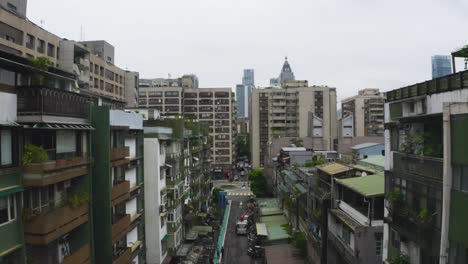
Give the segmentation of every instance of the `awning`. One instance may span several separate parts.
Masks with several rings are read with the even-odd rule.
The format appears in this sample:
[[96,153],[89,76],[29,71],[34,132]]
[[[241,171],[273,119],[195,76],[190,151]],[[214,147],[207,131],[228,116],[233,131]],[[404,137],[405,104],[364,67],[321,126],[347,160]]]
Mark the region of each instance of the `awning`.
[[191,157],[196,161],[200,160],[196,157]]
[[23,192],[25,189],[21,187],[17,186],[13,186],[13,187],[1,190],[0,191],[0,197],[3,197],[20,192]]
[[169,239],[169,235],[167,233],[162,239],[162,241],[165,241]]
[[264,236],[268,236],[268,233],[267,228],[265,223],[256,223],[256,225],[257,235]]
[[60,130],[64,129],[77,130],[94,130],[94,129],[91,125],[73,124],[68,124],[48,123],[35,123],[33,124],[25,124],[24,126],[25,128],[42,129],[55,129]]
[[170,167],[168,168],[172,168],[172,165],[166,163],[165,166]]
[[20,124],[13,121],[9,121],[11,122],[4,122],[0,123],[0,126],[7,127],[17,127],[21,126]]

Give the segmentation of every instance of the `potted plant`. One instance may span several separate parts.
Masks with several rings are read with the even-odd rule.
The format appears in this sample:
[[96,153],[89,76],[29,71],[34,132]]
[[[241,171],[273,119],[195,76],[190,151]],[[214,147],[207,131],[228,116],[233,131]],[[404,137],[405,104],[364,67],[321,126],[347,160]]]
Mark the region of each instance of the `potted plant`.
[[50,170],[55,168],[55,161],[48,162],[48,156],[46,152],[42,146],[38,146],[30,144],[24,147],[25,150],[22,157],[22,164],[24,167],[25,172],[32,173],[41,173],[45,170]]
[[56,160],[56,167],[58,167],[58,168],[66,166],[67,162],[65,159],[58,159],[60,160]]
[[83,190],[80,190],[76,192],[68,198],[68,202],[72,208],[75,208],[80,207],[87,204],[90,200],[90,197],[88,192]]

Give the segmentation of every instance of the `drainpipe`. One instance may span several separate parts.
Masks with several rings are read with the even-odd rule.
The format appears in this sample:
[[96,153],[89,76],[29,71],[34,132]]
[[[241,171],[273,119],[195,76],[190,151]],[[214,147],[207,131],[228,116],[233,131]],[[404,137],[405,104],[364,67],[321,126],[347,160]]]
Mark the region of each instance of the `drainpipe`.
[[439,263],[442,264],[448,263],[448,256],[449,244],[448,240],[449,224],[450,209],[451,197],[452,181],[451,158],[451,134],[450,121],[451,103],[444,103],[443,108],[443,148],[444,152],[443,165],[443,189],[442,212],[441,237],[440,250],[440,256]]

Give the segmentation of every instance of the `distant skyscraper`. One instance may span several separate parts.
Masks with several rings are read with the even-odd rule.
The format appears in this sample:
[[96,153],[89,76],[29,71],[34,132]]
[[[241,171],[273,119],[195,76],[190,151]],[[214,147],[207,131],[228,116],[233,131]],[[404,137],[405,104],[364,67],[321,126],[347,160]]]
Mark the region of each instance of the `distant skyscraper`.
[[237,117],[241,118],[248,117],[249,117],[249,101],[252,91],[254,87],[255,78],[254,77],[254,69],[244,69],[243,73],[242,84],[236,85],[236,91],[237,113]]
[[451,58],[450,56],[444,55],[435,55],[433,56],[432,57],[432,79],[437,78],[452,74]]
[[254,69],[244,69],[244,74],[242,80],[242,84],[245,85],[249,85],[254,86],[255,84],[254,85],[255,80],[254,75]]
[[249,117],[249,100],[251,96],[253,85],[241,85],[241,84],[236,86],[236,92],[237,112],[237,117],[241,118],[245,117]]

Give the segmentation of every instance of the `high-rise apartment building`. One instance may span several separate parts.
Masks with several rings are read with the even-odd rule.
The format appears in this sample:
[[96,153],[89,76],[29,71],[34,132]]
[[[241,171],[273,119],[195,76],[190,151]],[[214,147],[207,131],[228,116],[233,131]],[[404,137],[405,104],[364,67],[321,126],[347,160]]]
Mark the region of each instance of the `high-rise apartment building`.
[[315,150],[332,150],[337,128],[336,109],[336,89],[325,86],[315,86],[309,87],[306,81],[285,81],[283,88],[275,88],[255,89],[252,94],[250,129],[251,154],[252,164],[253,167],[261,167],[265,165],[264,160],[265,156],[269,156],[270,146],[274,138],[280,138],[311,137],[313,142],[312,145]]
[[134,103],[135,90],[128,90],[131,95],[125,96],[126,88],[134,87],[134,78],[139,75],[124,70],[118,67],[114,63],[114,47],[105,41],[94,41],[80,42],[64,39],[47,31],[18,14],[7,10],[9,5],[15,5],[14,2],[18,2],[17,9],[20,10],[23,3],[26,5],[26,1],[10,1],[6,1],[7,8],[0,8],[0,44],[0,50],[16,55],[25,57],[29,59],[40,57],[45,57],[49,59],[53,66],[70,73],[74,74],[76,81],[76,85],[75,89],[80,89],[84,93],[94,97],[96,102],[101,101],[100,104],[114,105],[122,108],[125,106],[127,97],[130,101],[129,104]]
[[351,153],[351,147],[357,144],[367,143],[365,142],[383,143],[384,129],[384,103],[385,95],[379,91],[379,89],[368,88],[359,91],[357,95],[342,100],[341,105],[341,118],[339,119],[338,136],[338,151],[341,153]]
[[140,115],[119,110],[110,110],[110,106],[92,106],[91,111],[91,123],[95,130],[92,131],[92,154],[94,161],[92,183],[94,245],[95,263],[138,263],[145,260],[144,246],[144,217],[142,217],[144,210],[144,182],[143,121]]
[[427,263],[463,263],[468,261],[468,234],[466,207],[468,200],[467,170],[468,158],[466,132],[468,128],[468,70],[443,77],[387,92],[385,106],[385,145],[386,149],[385,164],[385,192],[388,205],[385,209],[385,220],[388,225],[384,235],[384,260],[391,260],[403,255],[408,256],[410,263],[420,264]]
[[435,55],[431,57],[432,67],[432,77],[433,79],[441,77],[452,74],[452,60],[451,56],[445,55]]
[[211,155],[214,170],[219,173],[230,171],[235,155],[235,147],[236,129],[237,125],[235,119],[236,111],[234,95],[230,88],[195,88],[146,86],[140,85],[139,92],[139,108],[144,107],[153,108],[159,111],[162,116],[178,116],[198,121],[207,125],[209,129],[213,144]]

